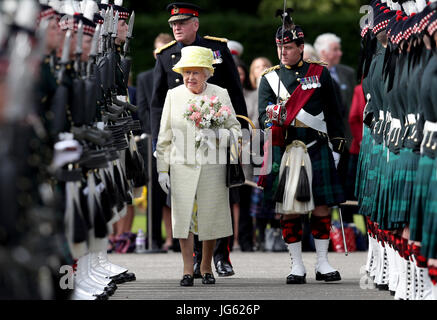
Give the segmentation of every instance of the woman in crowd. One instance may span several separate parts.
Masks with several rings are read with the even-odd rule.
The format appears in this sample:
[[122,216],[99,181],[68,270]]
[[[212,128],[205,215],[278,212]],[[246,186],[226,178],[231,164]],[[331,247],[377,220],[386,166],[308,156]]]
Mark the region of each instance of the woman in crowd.
[[[159,173],[159,183],[166,193],[171,185],[172,229],[174,238],[179,238],[183,261],[183,277],[180,282],[180,286],[192,286],[194,281],[193,274],[193,234],[198,234],[199,240],[203,241],[202,260],[200,268],[203,284],[214,284],[215,280],[211,267],[215,239],[232,236],[232,225],[229,200],[229,191],[226,187],[225,175],[226,171],[226,163],[211,161],[211,154],[216,155],[225,152],[228,141],[237,141],[241,136],[241,127],[237,119],[227,90],[206,82],[214,72],[213,64],[214,60],[212,51],[207,48],[195,46],[183,47],[181,59],[174,67],[173,71],[182,74],[184,84],[168,91],[163,110],[157,146],[157,169]],[[229,107],[229,116],[218,131],[218,137],[213,130],[201,129],[200,126],[186,117],[186,113],[193,107],[192,102],[200,99],[210,99],[211,103],[219,101],[224,106]]]
[[250,72],[249,76],[251,85],[254,90],[257,90],[262,73],[267,69],[273,66],[272,65],[272,64],[268,58],[264,57],[258,57],[253,60],[250,67]]

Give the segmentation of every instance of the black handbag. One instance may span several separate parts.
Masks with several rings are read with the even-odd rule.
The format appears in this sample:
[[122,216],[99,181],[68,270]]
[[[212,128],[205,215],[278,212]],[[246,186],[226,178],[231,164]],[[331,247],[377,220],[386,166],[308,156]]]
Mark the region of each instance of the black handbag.
[[227,152],[226,176],[226,186],[229,188],[242,186],[245,182],[245,176],[243,170],[239,153],[236,149],[236,146],[231,144],[231,147],[228,147]]

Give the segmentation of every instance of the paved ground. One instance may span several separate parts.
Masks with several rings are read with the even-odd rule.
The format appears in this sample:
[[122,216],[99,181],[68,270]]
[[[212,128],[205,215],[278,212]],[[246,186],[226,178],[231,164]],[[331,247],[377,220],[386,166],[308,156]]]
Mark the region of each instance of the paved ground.
[[289,272],[290,262],[288,253],[264,253],[260,252],[250,253],[236,251],[231,253],[231,259],[236,273],[233,277],[220,278],[216,276],[216,284],[212,286],[206,286],[202,284],[200,279],[196,279],[193,287],[179,287],[179,281],[182,275],[182,259],[180,253],[171,252],[160,254],[110,254],[109,258],[111,262],[127,268],[136,274],[137,280],[133,282],[121,284],[110,300],[234,300],[382,300],[394,300],[388,292],[374,289],[362,289],[359,282],[366,276],[359,271],[366,262],[367,252],[350,253],[347,257],[342,253],[329,253],[329,260],[333,266],[339,270],[342,276],[342,281],[334,283],[319,282],[315,280],[314,267],[316,261],[315,252],[303,253],[303,258],[307,271],[307,285],[285,285],[285,279]]

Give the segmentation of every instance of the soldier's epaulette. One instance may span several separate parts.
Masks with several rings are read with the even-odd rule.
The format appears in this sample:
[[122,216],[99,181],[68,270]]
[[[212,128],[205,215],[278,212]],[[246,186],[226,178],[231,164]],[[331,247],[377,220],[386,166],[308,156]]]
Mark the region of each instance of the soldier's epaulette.
[[204,38],[208,40],[212,40],[226,43],[228,42],[228,39],[224,38],[221,38],[209,36],[204,36]]
[[164,50],[172,46],[178,42],[175,40],[174,40],[170,42],[165,45],[160,47],[155,50],[155,53],[158,54],[162,52]]
[[262,74],[261,76],[263,76],[268,73],[274,70],[276,70],[280,69],[280,65],[275,65],[277,66],[274,66],[265,70]]
[[305,60],[304,61],[306,62],[312,64],[310,63],[322,65],[323,66],[327,66],[328,64],[322,61]]

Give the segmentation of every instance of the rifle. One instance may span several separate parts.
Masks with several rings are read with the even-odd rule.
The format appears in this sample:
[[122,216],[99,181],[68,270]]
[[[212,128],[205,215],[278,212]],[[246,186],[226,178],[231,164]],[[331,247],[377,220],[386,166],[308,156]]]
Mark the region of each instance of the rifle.
[[96,68],[97,50],[100,34],[101,25],[98,25],[95,33],[93,37],[89,58],[87,66],[87,75],[85,81],[85,113],[84,124],[91,124],[96,117],[98,96],[98,89],[96,73],[97,72]]
[[72,31],[69,29],[66,33],[63,48],[62,55],[60,63],[61,67],[57,78],[58,82],[58,86],[52,102],[51,110],[53,114],[53,119],[52,129],[51,131],[53,137],[65,130],[67,124],[67,120],[66,105],[68,105],[68,89],[65,84],[65,73],[67,69],[67,65],[69,64],[70,48],[72,36]]
[[133,37],[133,30],[135,19],[135,12],[133,12],[129,21],[129,26],[126,40],[123,51],[124,51],[123,57],[120,63],[120,66],[123,72],[124,78],[124,83],[126,83],[127,84],[129,80],[129,76],[131,69],[132,60],[130,56],[127,55],[130,53],[130,41]]
[[84,28],[83,23],[81,20],[78,25],[78,29],[76,37],[76,41],[75,58],[74,68],[77,74],[80,75],[81,71],[81,58],[83,50],[83,36]]

